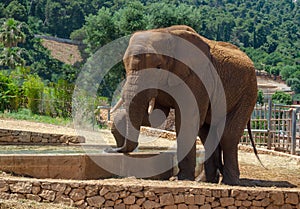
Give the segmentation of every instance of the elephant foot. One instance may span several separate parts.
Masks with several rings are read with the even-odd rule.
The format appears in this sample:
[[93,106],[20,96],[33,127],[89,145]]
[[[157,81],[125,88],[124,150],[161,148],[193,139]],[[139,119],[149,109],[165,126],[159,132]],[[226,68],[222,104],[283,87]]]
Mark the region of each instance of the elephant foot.
[[218,184],[220,180],[220,172],[221,171],[217,170],[214,175],[212,175],[206,174],[206,182],[210,183],[214,183]]
[[180,180],[187,180],[194,181],[195,180],[195,176],[191,174],[186,174],[188,173],[182,172],[180,171],[177,175],[177,179]]
[[240,183],[239,176],[238,174],[234,175],[231,173],[225,171],[222,181],[222,184],[230,185],[234,186],[235,185],[239,185]]
[[128,153],[133,151],[137,148],[138,144],[137,142],[132,142],[128,140],[126,140],[125,144],[121,147],[114,148],[110,147],[111,148],[106,148],[104,151],[108,153]]
[[239,179],[229,179],[223,178],[222,180],[222,184],[230,185],[233,186],[240,185],[240,183]]

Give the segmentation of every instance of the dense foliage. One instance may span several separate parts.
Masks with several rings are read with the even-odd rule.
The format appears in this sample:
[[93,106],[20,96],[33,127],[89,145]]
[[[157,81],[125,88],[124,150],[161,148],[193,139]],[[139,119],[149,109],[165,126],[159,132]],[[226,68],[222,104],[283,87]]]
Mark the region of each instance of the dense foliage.
[[[93,54],[99,47],[119,37],[130,34],[134,31],[168,26],[176,24],[185,24],[191,26],[202,35],[215,40],[228,41],[242,48],[253,60],[257,69],[266,71],[276,76],[281,75],[296,93],[300,93],[300,22],[299,1],[293,0],[276,0],[272,1],[262,0],[253,1],[249,0],[147,0],[136,0],[132,1],[118,0],[111,1],[105,0],[41,0],[37,1],[29,0],[2,0],[0,4],[0,69],[9,75],[18,69],[28,69],[27,76],[18,86],[22,86],[32,76],[38,76],[42,79],[38,81],[44,85],[42,98],[62,100],[62,95],[55,93],[54,86],[65,86],[67,92],[71,92],[74,81],[79,71],[78,67],[66,65],[52,58],[49,52],[41,45],[40,39],[35,38],[34,34],[44,34],[82,41],[86,46],[85,52],[89,55]],[[99,95],[111,97],[117,85],[124,76],[122,65],[118,65],[109,73],[99,89]],[[50,107],[43,106],[45,112],[51,112]],[[6,102],[1,101],[1,107],[8,107]],[[8,90],[5,86],[6,91],[0,95],[7,95]],[[60,108],[71,108],[62,104]],[[65,96],[70,100],[71,93]]]

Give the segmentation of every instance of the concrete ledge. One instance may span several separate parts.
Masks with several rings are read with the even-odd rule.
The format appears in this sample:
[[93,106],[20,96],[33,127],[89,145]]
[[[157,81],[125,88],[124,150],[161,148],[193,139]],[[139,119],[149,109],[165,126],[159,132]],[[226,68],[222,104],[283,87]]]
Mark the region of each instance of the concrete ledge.
[[172,208],[217,208],[221,209],[230,208],[284,208],[299,209],[300,189],[263,188],[253,188],[231,187],[219,185],[214,185],[185,181],[179,181],[175,182],[165,181],[140,180],[131,178],[123,179],[113,179],[93,181],[52,180],[43,180],[20,178],[10,178],[6,179],[0,177],[0,199],[28,199],[40,202],[50,202],[59,203],[80,208]]
[[82,136],[56,134],[46,133],[33,132],[20,130],[2,129],[0,129],[0,144],[63,144],[67,144],[71,143],[75,144],[80,143],[85,143],[85,138]]
[[[162,155],[159,153],[145,153],[132,153],[125,155],[117,153],[115,154],[91,154],[93,155],[80,154],[12,154],[0,155],[0,170],[3,171],[13,173],[18,175],[39,178],[68,179],[76,179],[80,180],[109,178],[122,176],[121,177],[135,176],[153,179],[169,179],[173,174],[174,154],[170,153],[165,153]],[[147,158],[148,160],[138,164],[133,162],[131,161],[138,158]],[[170,168],[169,170],[155,173],[155,171],[162,167]],[[154,170],[155,175],[150,175]],[[158,158],[154,158],[157,156],[161,156]],[[144,176],[148,174],[149,172],[149,176]],[[143,171],[139,173],[140,170]]]

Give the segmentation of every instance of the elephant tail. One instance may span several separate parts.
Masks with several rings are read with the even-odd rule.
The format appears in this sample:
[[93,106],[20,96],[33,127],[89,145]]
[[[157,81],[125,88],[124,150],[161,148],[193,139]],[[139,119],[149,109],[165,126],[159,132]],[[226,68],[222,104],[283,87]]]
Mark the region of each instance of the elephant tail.
[[255,145],[252,134],[251,129],[251,120],[249,120],[247,124],[247,127],[249,135],[250,140],[253,147],[254,152],[256,156],[256,157],[264,169],[265,168],[267,170],[268,170],[263,164],[261,160],[258,155],[258,152]]

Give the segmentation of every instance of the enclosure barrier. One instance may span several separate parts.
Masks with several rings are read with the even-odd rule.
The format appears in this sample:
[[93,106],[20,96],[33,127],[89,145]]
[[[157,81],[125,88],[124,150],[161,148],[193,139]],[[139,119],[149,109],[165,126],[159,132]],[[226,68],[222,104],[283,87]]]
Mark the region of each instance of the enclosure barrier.
[[[296,154],[300,154],[300,141],[299,122],[299,118],[300,106],[292,105],[284,105],[272,104],[272,100],[269,100],[268,104],[263,106],[257,105],[252,113],[251,124],[252,129],[253,137],[255,141],[256,145],[279,151],[287,152],[294,155]],[[250,145],[249,134],[246,128],[244,134],[241,139],[240,143]]]
[[130,178],[126,179],[115,179],[91,181],[55,180],[44,180],[16,178],[10,179],[0,179],[0,199],[27,199],[42,202],[50,202],[59,203],[80,208],[113,208],[117,209],[130,208],[284,208],[299,209],[300,189],[262,188],[253,188],[229,187],[217,185],[208,185],[191,182],[173,182],[165,181],[162,185],[162,181],[140,180]]
[[4,129],[0,129],[0,144],[53,144],[67,144],[72,143],[76,144],[79,143],[83,143],[85,142],[85,138],[83,136],[69,135],[58,134],[44,133],[27,131],[19,130]]

